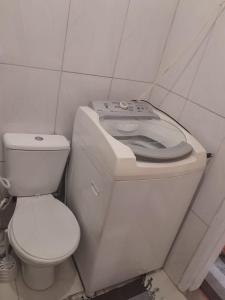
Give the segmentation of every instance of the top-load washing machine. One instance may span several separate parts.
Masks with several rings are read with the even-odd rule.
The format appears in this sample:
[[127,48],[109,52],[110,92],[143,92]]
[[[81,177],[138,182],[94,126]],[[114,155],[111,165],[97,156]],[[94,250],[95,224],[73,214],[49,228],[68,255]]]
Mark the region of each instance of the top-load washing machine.
[[76,216],[81,227],[81,238],[80,245],[75,254],[75,259],[87,294],[92,295],[96,292],[148,272],[162,267],[201,178],[206,164],[206,152],[196,139],[165,114],[153,109],[150,105],[144,102],[115,102],[94,102],[91,107],[80,107],[77,112],[74,124],[72,143],[72,151],[68,174],[67,193],[67,203]]

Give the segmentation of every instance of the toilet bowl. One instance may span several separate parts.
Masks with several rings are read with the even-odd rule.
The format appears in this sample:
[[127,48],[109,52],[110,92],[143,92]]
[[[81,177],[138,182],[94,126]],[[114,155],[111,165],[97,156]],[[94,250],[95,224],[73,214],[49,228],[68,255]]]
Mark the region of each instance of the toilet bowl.
[[73,214],[63,203],[56,199],[51,195],[41,195],[43,196],[21,197],[18,198],[14,215],[10,222],[8,229],[8,234],[10,243],[16,254],[21,260],[23,278],[26,284],[31,288],[37,290],[43,290],[48,288],[54,283],[55,275],[55,266],[61,263],[74,253],[79,243],[80,237],[80,228]]

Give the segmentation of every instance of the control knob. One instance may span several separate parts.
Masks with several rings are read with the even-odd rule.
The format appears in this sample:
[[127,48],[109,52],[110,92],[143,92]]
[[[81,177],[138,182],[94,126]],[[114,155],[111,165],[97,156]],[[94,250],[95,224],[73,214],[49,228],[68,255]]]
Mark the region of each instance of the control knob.
[[119,105],[120,105],[120,108],[125,110],[128,109],[128,103],[125,101],[121,101]]

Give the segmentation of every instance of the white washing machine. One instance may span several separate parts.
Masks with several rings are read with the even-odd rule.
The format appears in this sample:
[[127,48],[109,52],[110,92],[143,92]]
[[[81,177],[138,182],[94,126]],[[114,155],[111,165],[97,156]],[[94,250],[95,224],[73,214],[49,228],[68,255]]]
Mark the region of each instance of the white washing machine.
[[169,251],[201,178],[206,164],[206,152],[197,140],[166,115],[151,108],[149,104],[142,102],[113,102],[94,102],[91,107],[80,107],[75,118],[72,143],[72,151],[68,174],[67,195],[67,204],[75,214],[81,227],[81,238],[80,245],[75,254],[75,259],[87,294],[92,295],[96,292],[153,270],[162,268]]

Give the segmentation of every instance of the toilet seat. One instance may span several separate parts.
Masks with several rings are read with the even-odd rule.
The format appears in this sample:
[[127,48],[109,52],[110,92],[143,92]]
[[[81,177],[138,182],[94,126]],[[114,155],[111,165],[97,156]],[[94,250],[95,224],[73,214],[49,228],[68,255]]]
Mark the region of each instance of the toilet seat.
[[35,263],[56,263],[62,261],[74,253],[79,243],[80,237],[80,229],[75,217],[68,207],[51,195],[42,195],[44,196],[22,197],[17,199],[17,204],[15,212],[9,226],[9,240],[24,259],[26,259]]

